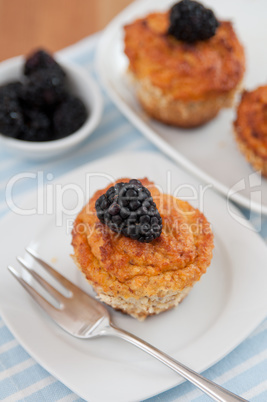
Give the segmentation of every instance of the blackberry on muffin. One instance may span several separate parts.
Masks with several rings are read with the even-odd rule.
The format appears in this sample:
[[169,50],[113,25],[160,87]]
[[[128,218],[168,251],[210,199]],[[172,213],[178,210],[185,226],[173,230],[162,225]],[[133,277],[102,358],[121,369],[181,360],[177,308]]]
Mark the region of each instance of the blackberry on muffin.
[[129,62],[128,71],[136,91],[138,100],[145,111],[152,117],[164,123],[181,127],[194,127],[205,123],[214,118],[222,108],[232,106],[234,96],[242,81],[245,69],[245,57],[243,48],[230,21],[218,21],[211,10],[207,10],[199,3],[189,0],[182,0],[166,12],[154,12],[125,26],[124,50]]
[[95,205],[97,216],[101,222],[109,226],[114,232],[121,233],[126,236],[141,242],[150,242],[160,236],[162,229],[162,220],[149,190],[138,180],[132,179],[128,183],[120,182],[109,188],[107,193],[101,195],[97,200]]
[[173,35],[176,39],[184,41],[190,43],[194,42],[198,40],[205,40],[210,38],[215,35],[217,27],[220,25],[214,14],[212,10],[205,8],[203,5],[196,1],[183,0],[173,5],[170,11],[170,25],[168,30],[168,34]]
[[[131,238],[125,235],[123,231],[118,233],[108,226],[102,214],[98,217],[99,208],[105,200],[105,194],[113,199],[117,196],[114,191],[115,186],[122,188],[120,183],[130,183],[129,179],[123,178],[101,190],[97,191],[78,215],[75,220],[72,234],[72,243],[74,251],[73,259],[78,267],[95,290],[99,299],[114,308],[141,320],[151,315],[157,314],[172,308],[179,304],[205,272],[211,261],[213,245],[213,236],[209,223],[201,212],[193,208],[187,203],[169,195],[161,193],[155,185],[147,179],[140,179],[141,186],[148,189],[159,213],[162,224],[161,234],[149,242],[138,241],[140,238]],[[108,202],[100,208],[106,210]]]

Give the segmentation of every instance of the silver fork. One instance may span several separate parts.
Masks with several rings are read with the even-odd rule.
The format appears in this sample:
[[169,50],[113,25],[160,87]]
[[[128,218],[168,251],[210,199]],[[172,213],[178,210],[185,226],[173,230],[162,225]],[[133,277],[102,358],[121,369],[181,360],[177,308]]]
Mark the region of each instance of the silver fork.
[[56,289],[36,272],[20,257],[17,258],[24,268],[48,293],[57,302],[58,308],[52,304],[27,282],[22,277],[12,266],[7,267],[12,274],[46,313],[62,328],[71,335],[75,337],[88,339],[101,336],[114,336],[123,339],[140,348],[160,361],[202,390],[206,394],[216,401],[223,402],[246,401],[246,400],[234,394],[202,376],[156,348],[132,334],[122,329],[117,327],[112,323],[108,312],[104,305],[83,291],[63,276],[43,260],[40,257],[33,249],[27,248],[26,250],[52,277],[56,279],[65,290],[66,295],[64,295]]

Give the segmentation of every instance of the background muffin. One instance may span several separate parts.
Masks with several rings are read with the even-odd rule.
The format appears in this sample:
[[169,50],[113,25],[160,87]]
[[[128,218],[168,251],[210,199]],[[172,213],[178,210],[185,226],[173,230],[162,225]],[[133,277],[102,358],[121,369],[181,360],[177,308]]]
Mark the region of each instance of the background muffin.
[[[97,191],[77,217],[74,224],[73,235],[74,261],[86,277],[95,290],[100,300],[141,320],[150,315],[157,314],[175,306],[188,294],[195,282],[199,280],[211,262],[213,245],[213,236],[209,224],[203,214],[188,204],[169,195],[163,194],[146,178],[140,182],[150,191],[162,220],[162,230],[161,235],[148,243],[135,240],[113,231],[106,225],[99,221],[95,207],[96,200],[108,190],[112,185],[102,190]],[[116,182],[128,182],[130,179],[123,179]]]
[[252,91],[244,91],[240,102],[237,109],[237,115],[234,124],[234,131],[236,140],[240,150],[244,155],[248,162],[252,165],[255,170],[259,170],[263,175],[267,177],[267,86],[262,86]]
[[[174,36],[181,21],[186,20],[189,25],[200,16],[194,19],[194,13],[200,12],[201,16],[210,15],[211,11],[206,9],[198,3],[191,1],[183,1],[178,3],[168,12],[150,14],[124,27],[125,33],[125,53],[129,60],[129,72],[135,84],[138,98],[143,107],[152,117],[165,123],[185,127],[192,127],[200,125],[214,118],[222,107],[231,107],[235,92],[239,87],[243,77],[245,68],[245,61],[244,50],[238,39],[230,22],[220,21],[214,30],[214,35],[203,40],[203,35],[197,40],[204,28],[205,24],[199,27],[196,36],[192,30],[188,37],[183,33],[188,31],[185,26],[178,32],[180,40]],[[178,21],[175,29],[171,11],[178,6],[179,16],[184,18]],[[185,3],[189,10],[185,9]]]

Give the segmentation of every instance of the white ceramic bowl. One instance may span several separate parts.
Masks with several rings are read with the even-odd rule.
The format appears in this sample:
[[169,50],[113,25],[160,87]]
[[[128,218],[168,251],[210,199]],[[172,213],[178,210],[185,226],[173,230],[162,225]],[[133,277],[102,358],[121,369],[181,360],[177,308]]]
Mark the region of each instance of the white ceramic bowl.
[[[30,160],[38,160],[49,159],[60,155],[74,148],[92,133],[99,123],[102,112],[102,98],[99,88],[87,72],[82,68],[57,56],[55,58],[62,67],[66,73],[68,78],[68,86],[71,93],[79,97],[84,103],[88,111],[88,115],[87,119],[80,129],[66,137],[58,140],[43,142],[33,142],[14,139],[0,134],[0,147],[5,149],[10,153],[18,157]],[[23,73],[23,68],[25,60],[23,56],[12,58],[0,63],[0,85],[13,81],[22,79]]]

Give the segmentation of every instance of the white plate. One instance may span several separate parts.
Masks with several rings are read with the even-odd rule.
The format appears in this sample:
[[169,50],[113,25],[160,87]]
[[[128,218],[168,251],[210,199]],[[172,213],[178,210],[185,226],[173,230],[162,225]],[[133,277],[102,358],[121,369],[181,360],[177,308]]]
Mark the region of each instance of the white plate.
[[[207,272],[179,307],[148,319],[142,323],[121,313],[112,311],[115,323],[161,349],[187,365],[200,372],[212,365],[232,350],[262,321],[267,313],[266,271],[267,250],[263,241],[256,233],[242,225],[242,218],[233,206],[227,206],[226,201],[210,189],[206,189],[164,157],[150,153],[118,155],[89,164],[60,179],[55,184],[48,183],[30,196],[1,222],[0,289],[0,312],[9,328],[27,351],[46,369],[84,399],[91,401],[111,401],[121,402],[141,400],[159,393],[180,383],[182,379],[169,369],[134,347],[119,340],[107,338],[84,341],[70,337],[48,318],[14,279],[5,267],[9,264],[19,268],[14,256],[24,254],[24,247],[35,240],[32,245],[44,257],[69,278],[86,290],[91,291],[90,287],[80,274],[69,256],[72,251],[69,231],[72,220],[82,205],[96,190],[105,186],[109,180],[121,177],[147,177],[153,180],[166,191],[190,198],[195,207],[201,207],[212,225],[215,235],[215,248],[212,263]],[[19,214],[24,205],[30,215]],[[39,213],[30,210],[39,207]]]
[[[257,212],[267,213],[267,180],[256,174],[238,150],[233,137],[232,128],[232,123],[235,117],[234,110],[224,110],[210,123],[202,127],[191,130],[172,128],[154,121],[144,114],[135,98],[133,90],[125,74],[128,64],[127,59],[123,52],[123,26],[137,17],[143,16],[152,11],[167,9],[175,2],[171,0],[142,0],[132,4],[114,19],[104,32],[99,43],[97,59],[97,67],[101,78],[108,93],[117,106],[142,133],[158,147],[186,169],[205,182],[212,183],[215,189],[228,196],[234,201]],[[239,37],[245,47],[247,62],[247,70],[244,82],[244,87],[250,89],[267,82],[266,68],[267,62],[267,53],[264,46],[267,39],[266,26],[267,0],[205,0],[204,3],[211,7],[221,19],[232,20]]]

